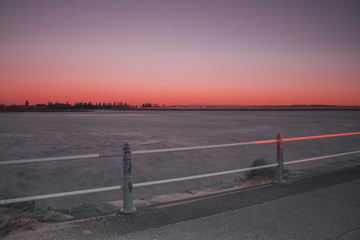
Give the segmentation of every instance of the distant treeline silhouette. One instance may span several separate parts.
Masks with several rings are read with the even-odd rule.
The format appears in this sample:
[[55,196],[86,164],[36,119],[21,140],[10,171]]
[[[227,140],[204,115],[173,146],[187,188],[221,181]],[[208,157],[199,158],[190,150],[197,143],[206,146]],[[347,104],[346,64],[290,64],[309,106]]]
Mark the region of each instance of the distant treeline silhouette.
[[146,102],[141,105],[133,105],[123,102],[98,102],[94,103],[90,102],[77,102],[73,104],[55,102],[57,103],[49,102],[46,104],[42,104],[30,105],[27,99],[23,105],[11,105],[7,106],[3,104],[0,104],[0,112],[9,112],[32,111],[81,111],[104,110],[171,110],[204,111],[323,111],[346,110],[360,110],[360,106],[347,106],[325,105],[285,105],[287,106],[277,105],[268,106],[264,105],[250,106],[232,106],[210,105],[204,105],[200,106],[196,105],[176,105],[168,106]]
[[141,105],[133,105],[123,102],[101,102],[94,103],[90,102],[77,102],[72,105],[67,102],[63,103],[55,102],[57,103],[49,102],[46,104],[42,104],[30,105],[28,100],[26,100],[24,105],[8,105],[0,104],[0,112],[15,111],[57,111],[61,110],[66,111],[93,110],[118,110],[141,109],[150,109],[166,107],[163,105],[149,103],[145,103]]

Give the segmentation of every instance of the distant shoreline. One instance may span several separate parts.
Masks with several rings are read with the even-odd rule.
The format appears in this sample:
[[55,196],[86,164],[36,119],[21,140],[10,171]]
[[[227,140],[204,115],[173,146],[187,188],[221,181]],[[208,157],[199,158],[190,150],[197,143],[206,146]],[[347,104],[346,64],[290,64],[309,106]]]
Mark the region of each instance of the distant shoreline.
[[143,110],[155,110],[176,111],[359,111],[360,107],[358,106],[340,107],[296,107],[284,106],[278,107],[280,106],[252,106],[248,107],[182,107],[178,108],[148,109],[140,109]]
[[120,109],[116,108],[106,109],[80,109],[58,108],[44,108],[38,109],[34,107],[20,107],[0,108],[0,112],[81,112],[106,111],[151,111],[360,111],[360,106],[301,106],[297,107],[291,106],[250,106],[246,107],[162,107],[134,108]]
[[30,105],[28,101],[26,100],[24,105],[10,105],[0,104],[0,112],[86,112],[100,110],[123,110],[146,111],[158,110],[165,111],[360,111],[360,106],[350,106],[328,105],[314,104],[308,105],[304,104],[290,105],[202,105],[198,104],[188,105],[167,105],[150,103],[148,102],[141,105],[135,105],[122,102],[105,103],[79,102],[73,104],[56,102],[56,103],[49,102],[46,104],[42,104]]

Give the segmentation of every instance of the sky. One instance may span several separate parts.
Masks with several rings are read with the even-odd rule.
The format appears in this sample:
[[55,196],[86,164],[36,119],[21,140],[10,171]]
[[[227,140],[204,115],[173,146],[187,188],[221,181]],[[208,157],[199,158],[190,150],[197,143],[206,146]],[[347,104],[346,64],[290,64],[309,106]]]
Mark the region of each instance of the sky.
[[31,104],[54,102],[104,102],[123,101],[134,105],[149,102],[168,105],[276,105],[305,104],[360,105],[360,0],[299,0],[247,0],[196,0],[168,1],[74,0],[53,1],[43,0],[0,0],[0,104],[24,104],[26,99]]

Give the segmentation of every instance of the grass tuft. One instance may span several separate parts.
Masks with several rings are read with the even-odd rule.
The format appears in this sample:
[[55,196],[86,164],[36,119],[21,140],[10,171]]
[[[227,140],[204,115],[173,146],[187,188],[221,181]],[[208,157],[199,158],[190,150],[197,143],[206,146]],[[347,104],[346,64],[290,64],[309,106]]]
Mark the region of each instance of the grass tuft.
[[[276,174],[276,167],[273,167],[269,168],[253,170],[249,171],[246,175],[246,179],[257,178],[275,178]],[[266,159],[261,158],[257,158],[251,165],[251,167],[263,166],[264,165],[271,164],[268,162],[264,160]]]

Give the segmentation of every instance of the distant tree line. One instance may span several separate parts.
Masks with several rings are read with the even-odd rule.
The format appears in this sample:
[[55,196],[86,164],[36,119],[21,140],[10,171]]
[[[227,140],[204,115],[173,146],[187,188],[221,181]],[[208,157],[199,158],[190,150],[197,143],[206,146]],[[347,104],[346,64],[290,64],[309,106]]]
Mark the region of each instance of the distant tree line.
[[184,110],[207,111],[223,110],[232,111],[323,111],[346,110],[346,111],[353,110],[360,111],[360,106],[347,106],[325,105],[307,105],[303,104],[299,105],[261,106],[258,105],[254,106],[234,106],[230,107],[224,106],[199,106],[175,105],[166,107],[165,105],[155,104],[147,102],[140,105],[133,105],[122,102],[95,102],[97,103],[89,102],[77,102],[73,104],[54,102],[49,102],[46,104],[41,104],[31,105],[27,99],[23,105],[11,105],[7,106],[3,104],[0,104],[0,112],[32,111],[81,111],[104,110],[155,110],[159,109],[166,110]]
[[126,103],[121,102],[117,102],[109,103],[111,102],[105,103],[106,102],[100,103],[102,102],[92,103],[91,101],[89,102],[76,102],[72,107],[75,109],[131,109],[136,107]]
[[11,105],[7,106],[3,104],[0,105],[0,112],[13,111],[57,111],[61,110],[68,111],[91,110],[120,110],[139,109],[160,108],[166,106],[162,105],[149,103],[145,103],[141,105],[133,105],[123,102],[113,101],[115,102],[98,102],[94,103],[90,101],[91,102],[76,102],[72,105],[67,102],[65,103],[54,102],[49,102],[46,104],[42,104],[30,105],[28,100],[26,100],[24,105]]

